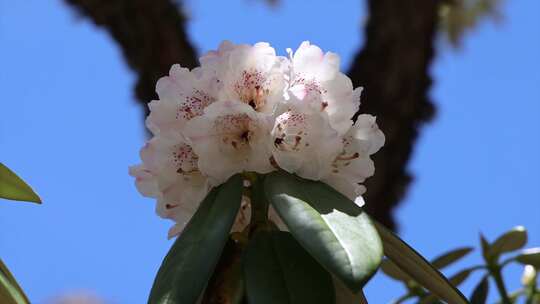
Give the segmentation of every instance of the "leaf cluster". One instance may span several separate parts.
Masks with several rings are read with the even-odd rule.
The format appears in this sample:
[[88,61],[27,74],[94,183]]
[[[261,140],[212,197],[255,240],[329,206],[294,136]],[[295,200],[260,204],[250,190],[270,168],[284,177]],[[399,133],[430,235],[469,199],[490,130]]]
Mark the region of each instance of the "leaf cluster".
[[[26,201],[40,204],[41,200],[38,195],[34,192],[30,186],[25,183],[22,179],[2,163],[0,163],[0,198],[19,201]],[[5,264],[0,259],[0,303],[5,304],[25,304],[30,303],[27,297]]]
[[[361,290],[375,273],[385,255],[403,277],[410,278],[438,297],[450,303],[467,303],[467,299],[432,265],[413,249],[385,227],[375,221],[360,207],[329,186],[321,182],[306,180],[280,170],[263,176],[251,173],[231,177],[226,183],[212,190],[171,248],[157,274],[149,299],[149,303],[243,303],[335,303],[343,289],[359,301],[365,301]],[[252,206],[251,222],[243,232],[229,234],[239,208],[242,195],[249,195]],[[270,205],[274,208],[287,227],[287,231],[281,231],[267,218]],[[436,260],[437,265],[448,265],[450,258]]]
[[[537,303],[540,299],[540,292],[536,284],[536,273],[540,267],[540,247],[521,250],[527,244],[527,231],[520,226],[512,229],[501,235],[492,242],[488,242],[482,234],[480,238],[480,243],[483,260],[483,264],[465,268],[450,276],[449,280],[454,286],[459,286],[475,271],[484,272],[469,298],[470,303],[477,304],[486,303],[489,294],[490,282],[495,284],[501,298],[499,302],[504,303],[515,303],[521,297],[525,298],[526,303]],[[394,301],[394,303],[401,303],[407,300],[414,300],[420,304],[441,303],[437,297],[419,284],[417,280],[400,270],[392,260],[385,259],[381,265],[382,271],[392,279],[402,282],[406,289],[406,293]],[[534,269],[533,273],[535,277],[525,282],[523,288],[511,293],[507,292],[502,276],[502,269],[507,265],[514,262],[524,265],[528,265]],[[462,247],[447,252],[432,260],[431,264],[437,268],[442,269],[460,260],[473,251],[473,247]],[[502,259],[502,257],[513,252],[513,256]]]

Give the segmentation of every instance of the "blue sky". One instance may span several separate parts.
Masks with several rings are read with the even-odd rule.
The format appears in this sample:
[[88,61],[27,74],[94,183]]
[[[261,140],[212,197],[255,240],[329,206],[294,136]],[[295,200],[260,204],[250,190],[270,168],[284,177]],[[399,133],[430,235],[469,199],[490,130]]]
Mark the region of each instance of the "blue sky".
[[[41,206],[0,201],[0,253],[34,303],[43,303],[57,295],[85,289],[115,303],[144,303],[157,268],[171,243],[165,239],[169,223],[155,216],[153,202],[140,196],[127,173],[127,166],[138,162],[138,151],[144,140],[140,107],[133,102],[134,76],[125,64],[119,50],[109,36],[69,10],[58,0],[43,1],[33,0],[18,1],[0,0],[0,88],[2,93],[0,127],[0,160],[17,172],[35,188],[45,203]],[[432,72],[436,82],[431,93],[438,107],[437,118],[423,129],[410,167],[416,178],[403,205],[397,211],[402,236],[429,258],[453,247],[476,244],[480,230],[490,239],[515,225],[524,225],[530,230],[530,245],[540,246],[540,201],[538,194],[540,163],[540,21],[537,17],[540,1],[514,0],[503,4],[504,19],[502,23],[484,22],[464,40],[463,48],[456,51],[441,42]],[[216,7],[215,1],[187,1],[190,20],[189,33],[200,52],[215,48],[222,39],[251,43],[267,40],[283,55],[286,47],[296,48],[302,40],[307,40],[340,54],[345,68],[362,41],[361,26],[365,19],[362,2],[357,0],[311,1],[310,7],[297,0],[284,1],[274,9],[254,0],[230,0],[227,7]],[[385,303],[402,291],[398,284],[378,275],[365,290],[372,303]],[[518,286],[520,269],[512,266],[507,273],[511,289]],[[461,265],[471,265],[480,261],[477,251]],[[467,295],[479,276],[473,276],[463,289]]]

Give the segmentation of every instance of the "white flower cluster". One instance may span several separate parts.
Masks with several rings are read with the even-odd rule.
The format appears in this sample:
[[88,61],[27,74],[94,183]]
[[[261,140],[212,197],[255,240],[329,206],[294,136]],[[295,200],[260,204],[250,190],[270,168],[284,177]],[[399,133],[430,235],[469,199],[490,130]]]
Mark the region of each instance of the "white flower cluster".
[[216,51],[212,51],[200,58],[201,66],[191,70],[173,64],[168,76],[161,78],[156,87],[159,98],[149,104],[150,112],[146,124],[154,136],[141,150],[142,164],[130,168],[130,174],[136,178],[136,184],[141,194],[157,199],[157,213],[163,217],[172,219],[178,224],[170,230],[170,236],[178,234],[211,188],[220,184],[236,173],[250,171],[264,174],[275,170],[282,169],[307,179],[324,181],[361,205],[361,196],[366,189],[360,184],[375,171],[370,156],[382,147],[385,139],[371,115],[359,115],[354,126],[351,119],[359,107],[361,88],[353,89],[351,80],[339,70],[340,57],[332,52],[325,53],[318,47],[304,41],[294,53],[288,48],[289,58],[276,55],[275,51],[267,42],[253,45],[235,45],[225,40]]

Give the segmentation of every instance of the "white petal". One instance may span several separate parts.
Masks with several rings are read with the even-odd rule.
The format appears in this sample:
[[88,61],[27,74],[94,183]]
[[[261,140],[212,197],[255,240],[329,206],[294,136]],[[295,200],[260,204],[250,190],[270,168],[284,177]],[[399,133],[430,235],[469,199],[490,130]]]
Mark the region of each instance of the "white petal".
[[270,162],[270,152],[266,144],[269,135],[267,122],[264,115],[259,114],[246,104],[238,101],[219,101],[206,108],[204,114],[191,120],[186,126],[184,133],[189,140],[195,152],[199,158],[198,166],[203,173],[211,178],[213,184],[220,184],[236,173],[244,171],[254,171],[260,173],[269,173],[272,169]]
[[136,183],[140,191],[144,194],[157,198],[156,211],[159,216],[173,220],[178,224],[171,231],[172,235],[190,219],[210,189],[208,178],[202,175],[197,167],[197,156],[181,135],[175,136],[154,136],[141,150],[141,157],[143,164],[139,166],[130,168],[130,173],[136,177]]
[[237,100],[251,105],[256,111],[264,113],[271,113],[275,104],[283,99],[283,92],[285,88],[285,71],[288,65],[288,61],[282,57],[276,56],[275,51],[268,43],[258,43],[253,46],[245,45],[239,45],[232,48],[222,59],[219,65],[217,73],[219,78],[223,84],[223,89],[219,95],[221,100]]
[[373,115],[363,114],[359,115],[356,122],[349,132],[350,137],[354,138],[353,144],[354,148],[360,150],[365,154],[370,155],[375,153],[383,146],[385,141],[385,137],[381,130],[378,127],[376,123],[376,119]]
[[330,53],[323,54],[322,50],[314,45],[310,45],[309,42],[304,42],[295,53],[292,59],[290,86],[288,93],[293,95],[297,98],[304,99],[304,103],[310,103],[315,109],[327,111],[331,126],[341,135],[345,134],[352,125],[351,119],[359,107],[359,99],[361,90],[353,90],[353,86],[351,80],[344,74],[339,71],[339,58],[336,54]]
[[172,66],[169,75],[159,79],[156,86],[156,91],[160,99],[153,101],[149,104],[150,113],[146,122],[149,129],[155,134],[170,132],[179,132],[188,120],[202,114],[205,107],[212,103],[216,97],[218,87],[218,83],[215,77],[215,73],[209,72],[200,68],[196,68],[191,71],[177,64]]
[[329,52],[325,54],[323,52],[319,47],[312,45],[308,41],[304,41],[296,51],[293,57],[294,73],[307,74],[317,77],[321,81],[325,81],[334,77],[336,72],[339,71],[340,60],[338,55]]
[[309,107],[291,107],[282,114],[277,117],[271,133],[272,139],[272,154],[276,162],[282,169],[308,179],[318,180],[327,175],[330,170],[330,165],[337,155],[342,149],[342,142],[336,131],[332,129],[324,112],[317,111]]
[[157,180],[150,170],[146,169],[143,165],[133,166],[129,167],[129,174],[135,178],[135,183],[138,190],[143,196],[157,198],[159,195],[159,191],[158,187]]

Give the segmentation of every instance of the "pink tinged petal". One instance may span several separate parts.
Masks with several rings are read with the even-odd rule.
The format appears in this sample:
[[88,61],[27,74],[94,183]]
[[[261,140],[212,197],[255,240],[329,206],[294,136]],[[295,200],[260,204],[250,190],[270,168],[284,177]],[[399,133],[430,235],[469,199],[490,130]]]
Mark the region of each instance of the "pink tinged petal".
[[160,100],[158,101],[152,101],[149,105],[150,113],[146,120],[146,125],[153,133],[155,136],[161,133],[174,132],[181,130],[186,121],[192,116],[182,110],[182,106],[179,104]]
[[294,95],[297,99],[302,100],[306,97],[308,90],[307,90],[305,85],[301,84],[300,85],[296,85],[289,89],[289,92]]
[[351,137],[352,135],[355,139],[363,141],[367,143],[368,149],[364,152],[370,155],[375,153],[384,145],[385,137],[383,133],[378,127],[376,123],[376,119],[373,115],[363,114],[358,116],[356,123],[353,127]]
[[159,169],[157,165],[157,159],[156,140],[157,139],[153,138],[144,145],[140,152],[140,157],[143,162],[147,168],[148,169],[152,171],[156,171],[156,173]]
[[148,170],[141,165],[137,166],[133,166],[129,167],[129,174],[135,178],[135,184],[138,190],[143,196],[156,198],[159,194],[157,183],[154,175]]
[[358,87],[354,89],[352,95],[353,103],[355,104],[355,108],[358,109],[361,103],[361,95],[363,91],[363,87]]
[[199,158],[199,169],[213,181],[222,181],[233,174],[244,170],[248,171],[267,172],[271,167],[268,160],[270,155],[264,142],[268,132],[264,119],[260,119],[260,115],[249,106],[239,101],[225,101],[216,102],[208,107],[203,115],[190,121],[186,126],[184,133],[188,138]]
[[301,68],[308,67],[314,63],[321,62],[324,58],[324,54],[320,48],[314,45],[310,45],[309,41],[303,41],[293,56],[293,60],[295,68]]
[[171,227],[168,231],[168,235],[167,236],[168,240],[172,239],[180,235],[187,223],[188,222],[184,222],[182,223],[177,223]]
[[293,56],[293,65],[294,73],[303,75],[309,79],[315,78],[319,81],[326,81],[335,77],[336,73],[339,72],[339,68],[340,60],[338,55],[330,52],[324,54],[320,48],[314,45],[310,45],[309,42],[305,41],[300,46]]
[[341,140],[337,133],[331,127],[324,112],[314,110],[310,107],[291,109],[277,117],[274,127],[271,133],[272,139],[273,157],[279,167],[291,173],[295,173],[304,178],[316,180],[320,179],[330,171],[330,166],[332,162],[341,149]]

